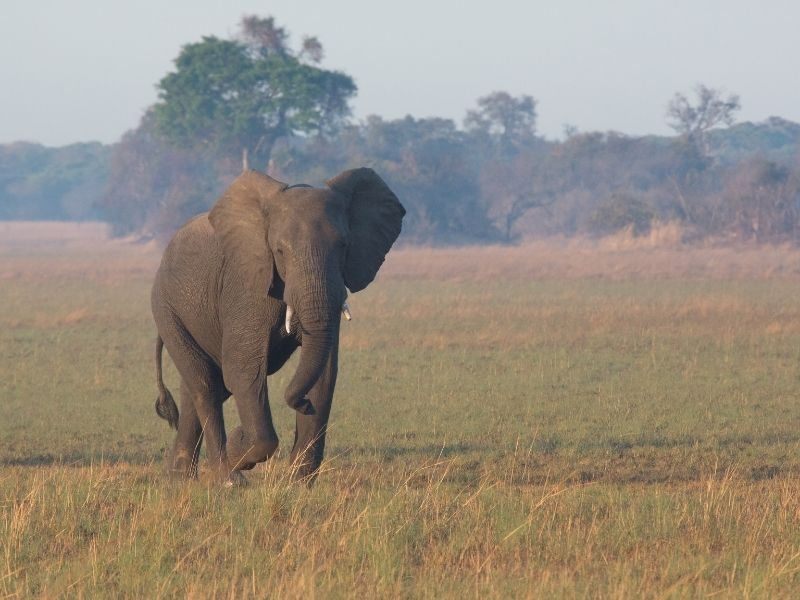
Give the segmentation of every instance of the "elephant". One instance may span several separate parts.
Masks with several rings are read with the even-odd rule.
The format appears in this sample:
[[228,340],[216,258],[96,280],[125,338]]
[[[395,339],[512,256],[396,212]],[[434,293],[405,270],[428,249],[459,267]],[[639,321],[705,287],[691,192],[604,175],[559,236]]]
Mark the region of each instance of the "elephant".
[[[299,346],[301,350],[297,367],[285,392],[285,400],[296,412],[295,436],[291,455],[294,477],[313,482],[323,459],[327,427],[337,377],[339,336],[342,312],[348,319],[347,290],[355,294],[371,283],[400,232],[405,209],[387,184],[371,168],[356,168],[328,180],[325,188],[286,184],[256,170],[244,170],[221,195],[209,212],[196,216],[177,231],[166,248],[154,280],[151,297],[152,312],[158,333],[155,351],[158,393],[155,412],[177,431],[171,454],[167,457],[167,470],[176,477],[197,478],[200,445],[205,437],[212,473],[226,486],[247,484],[243,472],[273,456],[279,442],[272,420],[267,391],[267,377],[280,369]],[[165,346],[180,375],[180,411],[163,381],[161,362]],[[222,406],[232,394],[242,424],[226,435]]]

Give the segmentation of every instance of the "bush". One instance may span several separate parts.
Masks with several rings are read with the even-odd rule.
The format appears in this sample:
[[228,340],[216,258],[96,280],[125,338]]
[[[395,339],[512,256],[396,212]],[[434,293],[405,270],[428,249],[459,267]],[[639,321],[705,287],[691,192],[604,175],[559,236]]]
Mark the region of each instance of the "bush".
[[589,223],[592,232],[603,235],[613,233],[622,229],[630,227],[635,235],[642,235],[648,233],[652,223],[656,216],[655,211],[646,203],[626,193],[615,193],[598,207],[591,216]]

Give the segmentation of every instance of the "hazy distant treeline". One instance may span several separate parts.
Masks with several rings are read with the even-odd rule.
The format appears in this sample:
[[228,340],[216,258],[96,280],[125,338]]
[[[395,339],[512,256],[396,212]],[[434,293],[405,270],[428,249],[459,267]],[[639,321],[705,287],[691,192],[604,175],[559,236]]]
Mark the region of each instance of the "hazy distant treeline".
[[[271,173],[288,181],[318,183],[345,168],[366,163],[377,169],[397,191],[409,211],[403,234],[408,242],[449,243],[513,240],[543,235],[605,234],[628,226],[643,234],[654,221],[679,220],[692,235],[726,235],[762,239],[796,239],[800,234],[800,125],[774,118],[760,124],[745,123],[711,133],[712,160],[694,155],[679,137],[632,137],[614,133],[577,133],[558,143],[533,136],[507,145],[494,134],[467,131],[446,119],[417,119],[385,120],[374,116],[363,123],[346,126],[336,136],[292,139],[277,145],[271,163]],[[7,220],[108,220],[118,234],[166,235],[189,217],[208,208],[219,193],[242,169],[239,155],[215,156],[171,146],[156,134],[148,118],[113,147],[95,143],[53,148],[23,142],[0,147],[0,218]]]
[[[605,234],[627,227],[644,234],[655,221],[679,221],[690,236],[722,235],[761,240],[796,240],[800,234],[800,125],[775,118],[757,125],[745,123],[711,133],[712,158],[699,156],[679,137],[631,137],[616,133],[576,133],[557,143],[534,136],[506,145],[497,135],[466,131],[445,119],[417,119],[385,120],[374,116],[363,123],[344,127],[336,136],[292,139],[277,145],[270,166],[272,174],[287,181],[317,183],[345,168],[365,164],[375,167],[397,191],[409,211],[403,233],[407,242],[448,243],[509,241],[545,235]],[[33,195],[51,202],[17,203],[17,208],[32,207],[36,212],[3,213],[5,218],[79,218],[100,213],[118,234],[141,233],[163,237],[191,216],[206,209],[241,168],[239,155],[210,156],[199,151],[176,148],[161,140],[147,118],[139,128],[125,135],[119,144],[95,153],[96,168],[76,170],[75,174],[89,173],[84,186],[77,178],[65,178],[64,194],[51,186]],[[15,190],[31,190],[51,178],[34,174]],[[4,189],[3,206],[15,206],[8,188]]]
[[773,241],[800,239],[800,125],[778,118],[732,125],[740,100],[698,85],[695,100],[676,93],[666,114],[677,134],[673,137],[635,137],[613,132],[581,132],[567,128],[564,141],[547,140],[536,133],[537,106],[534,97],[495,92],[478,99],[461,123],[439,118],[386,120],[376,115],[356,124],[349,117],[349,102],[357,88],[347,74],[321,69],[322,45],[314,38],[305,38],[300,49],[288,47],[288,34],[270,18],[245,17],[234,40],[207,39],[184,46],[174,71],[159,82],[159,102],[147,112],[139,125],[114,145],[80,144],[54,149],[23,143],[0,146],[0,219],[105,219],[119,235],[134,233],[164,237],[193,215],[208,209],[221,191],[242,169],[241,150],[249,151],[251,165],[287,182],[319,183],[344,169],[362,165],[372,166],[388,181],[408,209],[403,234],[405,241],[435,244],[512,241],[543,235],[607,234],[627,227],[639,235],[658,222],[679,221],[688,237],[721,236]]
[[89,143],[79,143],[57,148],[48,148],[36,143],[18,142],[0,146],[0,220],[88,220],[101,218],[100,203],[108,183],[110,158],[114,148],[95,142]]

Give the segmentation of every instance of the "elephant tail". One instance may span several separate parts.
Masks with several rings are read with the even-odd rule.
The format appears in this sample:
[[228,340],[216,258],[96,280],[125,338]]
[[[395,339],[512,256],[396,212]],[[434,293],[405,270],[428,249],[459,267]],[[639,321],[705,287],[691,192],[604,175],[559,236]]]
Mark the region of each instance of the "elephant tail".
[[171,427],[177,430],[179,412],[176,404],[170,391],[164,385],[162,374],[162,363],[163,341],[159,334],[156,341],[156,350],[155,354],[157,382],[159,394],[155,404],[155,409],[158,416],[167,421]]

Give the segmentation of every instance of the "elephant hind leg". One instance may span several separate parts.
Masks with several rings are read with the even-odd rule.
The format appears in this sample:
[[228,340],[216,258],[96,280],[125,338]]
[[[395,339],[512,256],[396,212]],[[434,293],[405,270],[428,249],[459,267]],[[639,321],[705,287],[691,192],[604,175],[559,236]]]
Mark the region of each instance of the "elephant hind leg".
[[195,410],[193,393],[184,381],[181,385],[180,408],[177,429],[177,433],[168,467],[170,474],[176,477],[197,478],[199,457],[202,441],[202,426]]
[[224,385],[220,369],[196,343],[180,324],[174,321],[158,323],[160,332],[172,360],[181,375],[181,405],[178,421],[178,430],[171,459],[170,471],[190,476],[195,476],[201,441],[205,439],[208,457],[216,475],[223,481],[229,481],[231,471],[225,450],[226,440],[222,410],[222,404],[229,394]]
[[[231,483],[232,468],[226,452],[226,436],[222,409],[224,400],[228,395],[221,383],[221,380],[211,381],[212,385],[204,389],[189,388],[190,398],[194,405],[196,422],[196,426],[200,426],[201,436],[205,438],[208,458],[216,477],[227,483]],[[199,449],[199,442],[196,447]]]

